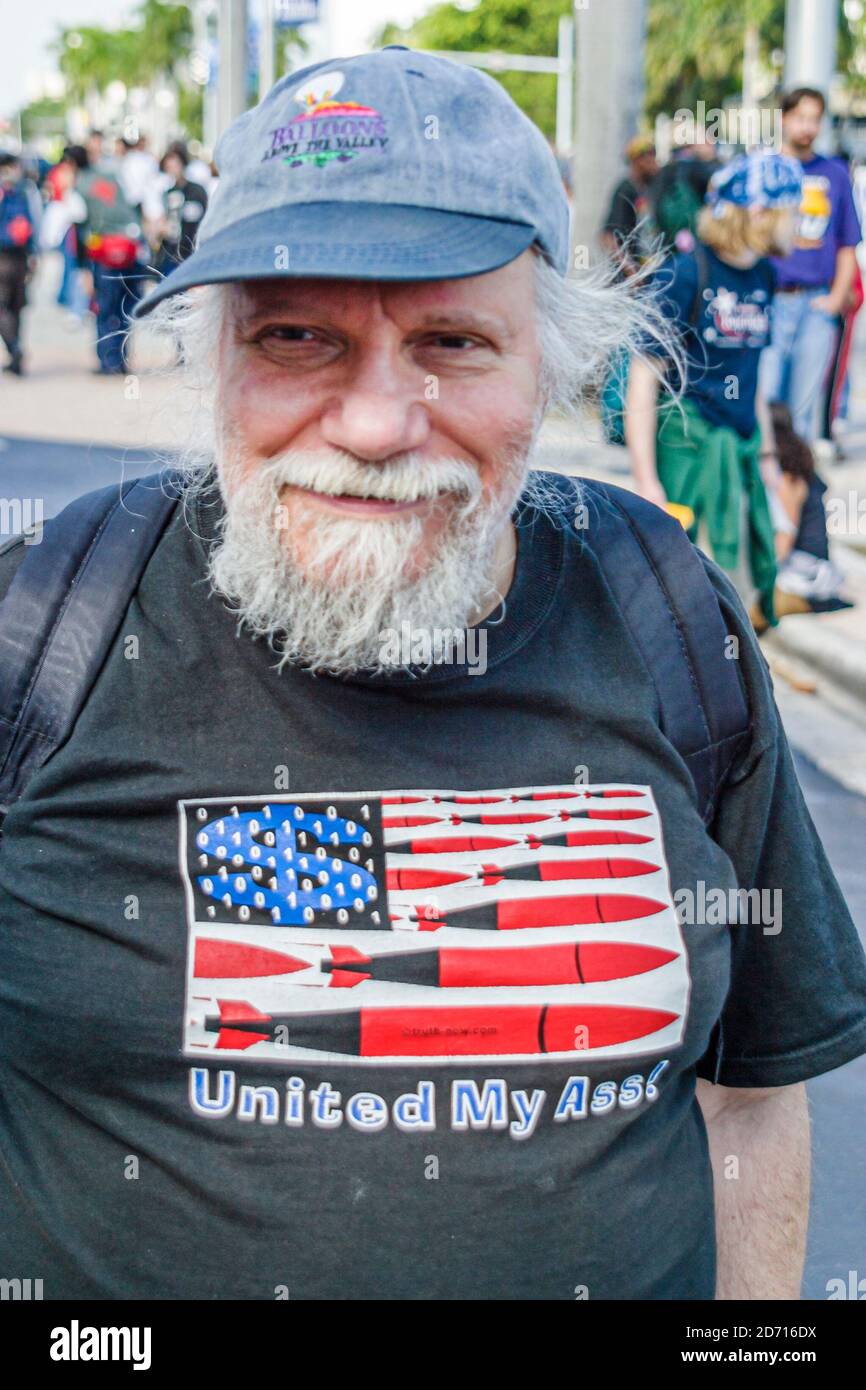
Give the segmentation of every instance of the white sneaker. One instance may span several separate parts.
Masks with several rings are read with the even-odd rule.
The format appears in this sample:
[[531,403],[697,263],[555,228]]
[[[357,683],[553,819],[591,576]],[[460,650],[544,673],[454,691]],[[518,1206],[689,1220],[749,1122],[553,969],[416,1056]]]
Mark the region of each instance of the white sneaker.
[[833,441],[825,439],[817,439],[811,446],[813,452],[817,463],[827,465],[831,464],[835,461],[836,455],[836,446]]

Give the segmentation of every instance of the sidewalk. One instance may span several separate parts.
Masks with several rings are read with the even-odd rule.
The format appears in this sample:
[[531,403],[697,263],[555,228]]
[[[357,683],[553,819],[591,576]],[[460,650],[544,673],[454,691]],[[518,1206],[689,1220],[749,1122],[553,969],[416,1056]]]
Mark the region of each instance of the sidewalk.
[[91,374],[96,365],[94,320],[89,316],[85,325],[80,325],[54,302],[61,271],[59,254],[42,255],[23,325],[26,377],[19,379],[5,373],[0,381],[0,429],[3,435],[27,440],[32,438],[150,450],[170,447],[174,434],[179,392],[168,377],[157,374],[170,363],[146,331],[136,330],[131,376],[102,377]]

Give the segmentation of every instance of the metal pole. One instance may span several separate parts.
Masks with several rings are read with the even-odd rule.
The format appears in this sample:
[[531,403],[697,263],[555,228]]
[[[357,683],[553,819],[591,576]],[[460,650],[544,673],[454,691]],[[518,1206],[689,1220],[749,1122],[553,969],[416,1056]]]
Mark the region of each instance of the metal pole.
[[785,22],[785,63],[784,78],[786,87],[809,85],[818,88],[827,96],[835,69],[839,10],[839,0],[787,0]]
[[334,34],[333,30],[331,0],[319,0],[319,23],[321,35],[322,58],[326,60],[334,56]]
[[218,119],[220,132],[224,131],[229,124],[246,109],[247,15],[247,0],[219,0],[219,26],[218,31],[219,51],[218,102]]
[[[839,0],[786,0],[785,31],[785,61],[784,80],[787,88],[806,85],[818,89],[829,99],[831,82],[835,72],[839,10]],[[829,114],[826,110],[816,148],[825,153],[832,149],[832,132]]]
[[577,268],[600,255],[598,236],[612,190],[623,168],[623,151],[628,139],[637,132],[643,101],[643,73],[646,0],[604,0],[604,4],[576,2],[575,9],[577,51],[576,74],[577,131],[572,163],[574,198],[572,231],[573,243],[573,263]]
[[258,98],[260,102],[274,85],[275,77],[274,29],[275,7],[274,0],[261,0],[262,8],[259,61],[259,85]]
[[569,16],[562,16],[559,21],[558,32],[558,60],[556,114],[556,149],[559,154],[563,155],[572,153],[574,139],[573,124],[574,62],[574,20]]
[[194,41],[197,53],[203,61],[207,61],[209,70],[207,82],[203,89],[203,142],[206,149],[212,152],[218,134],[217,123],[217,84],[214,76],[210,71],[212,51],[213,24],[216,13],[215,0],[198,0],[193,9]]
[[757,26],[750,23],[745,27],[742,72],[742,105],[744,112],[749,112],[758,104],[756,95],[760,55],[759,51],[759,31]]

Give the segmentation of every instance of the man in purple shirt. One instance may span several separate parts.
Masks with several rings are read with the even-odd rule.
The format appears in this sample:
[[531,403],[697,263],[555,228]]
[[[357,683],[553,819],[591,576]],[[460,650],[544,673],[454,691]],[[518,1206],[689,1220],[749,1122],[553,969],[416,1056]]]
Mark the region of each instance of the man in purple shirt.
[[822,390],[840,316],[844,311],[856,270],[855,249],[862,236],[847,171],[840,161],[816,155],[813,150],[825,109],[824,96],[817,90],[801,87],[786,93],[782,100],[783,153],[799,160],[803,171],[803,189],[798,230],[791,253],[773,261],[778,277],[773,306],[771,342],[762,354],[761,389],[766,400],[785,402],[790,407],[796,432],[810,442],[816,437]]

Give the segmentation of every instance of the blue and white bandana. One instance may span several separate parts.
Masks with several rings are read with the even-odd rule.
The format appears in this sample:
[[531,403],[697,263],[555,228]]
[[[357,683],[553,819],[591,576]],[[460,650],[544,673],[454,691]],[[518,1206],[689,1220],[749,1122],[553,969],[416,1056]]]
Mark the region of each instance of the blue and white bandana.
[[801,166],[796,160],[772,151],[765,150],[738,156],[712,176],[707,193],[707,202],[714,207],[728,203],[749,208],[777,208],[798,206],[801,198],[802,180]]

